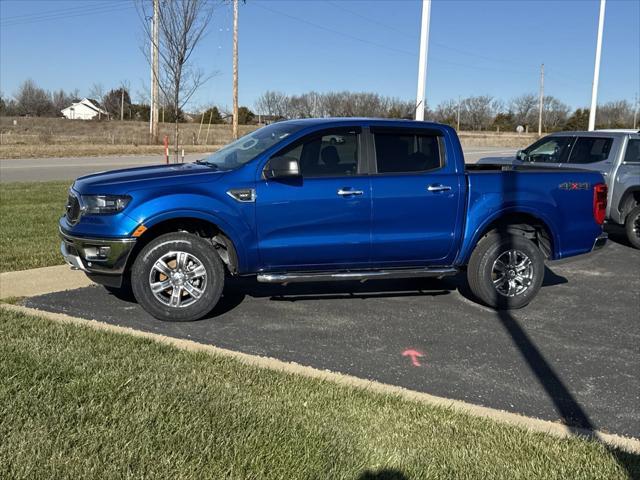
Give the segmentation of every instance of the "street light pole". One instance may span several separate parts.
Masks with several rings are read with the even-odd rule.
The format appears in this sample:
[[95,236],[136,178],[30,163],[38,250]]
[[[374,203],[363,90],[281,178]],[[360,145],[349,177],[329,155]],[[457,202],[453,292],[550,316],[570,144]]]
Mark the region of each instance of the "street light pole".
[[600,65],[603,30],[605,13],[606,0],[600,0],[600,4],[599,19],[597,40],[595,62],[592,90],[591,109],[590,109],[588,130],[592,132],[595,128],[595,122],[597,103],[597,92],[598,88]]
[[431,0],[422,0],[422,12],[421,29],[420,44],[419,63],[418,80],[416,104],[415,119],[420,121],[424,120],[425,106],[426,80],[427,66],[428,42],[431,4]]

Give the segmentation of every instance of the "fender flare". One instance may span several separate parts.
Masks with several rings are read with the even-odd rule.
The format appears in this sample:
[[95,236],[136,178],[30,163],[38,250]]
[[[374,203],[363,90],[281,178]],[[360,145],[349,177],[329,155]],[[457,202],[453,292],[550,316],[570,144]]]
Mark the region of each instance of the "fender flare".
[[515,206],[502,209],[495,212],[486,218],[475,230],[469,242],[465,242],[465,246],[464,250],[460,252],[460,258],[457,259],[456,264],[465,264],[468,262],[472,252],[482,236],[489,226],[501,217],[512,214],[526,214],[538,220],[545,227],[551,236],[552,244],[552,258],[555,259],[560,251],[560,240],[557,234],[557,230],[549,218],[537,210],[522,206]]
[[227,237],[232,244],[237,256],[238,266],[238,271],[242,271],[246,270],[247,254],[244,247],[244,243],[240,240],[240,236],[230,224],[219,216],[211,213],[195,209],[179,209],[164,212],[151,216],[144,221],[144,226],[148,229],[165,221],[171,220],[188,219],[195,219],[205,221],[214,225]]

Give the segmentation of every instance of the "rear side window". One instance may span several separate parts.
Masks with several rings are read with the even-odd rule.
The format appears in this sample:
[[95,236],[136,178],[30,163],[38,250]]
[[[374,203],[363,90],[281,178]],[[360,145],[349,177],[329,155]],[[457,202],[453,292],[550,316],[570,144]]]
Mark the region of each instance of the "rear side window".
[[624,162],[636,164],[640,164],[640,139],[629,139],[627,145],[626,154],[625,152]]
[[439,169],[442,165],[438,136],[433,135],[425,135],[399,132],[395,133],[380,132],[374,134],[377,169],[377,173],[397,173],[420,172]]
[[568,163],[577,164],[585,164],[601,162],[607,159],[613,142],[612,138],[589,137],[580,137],[577,140],[572,150]]

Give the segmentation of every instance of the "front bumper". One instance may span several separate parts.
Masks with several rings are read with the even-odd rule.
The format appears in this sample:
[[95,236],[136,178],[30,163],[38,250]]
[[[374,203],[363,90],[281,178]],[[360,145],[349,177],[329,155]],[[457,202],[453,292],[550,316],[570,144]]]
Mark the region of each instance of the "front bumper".
[[122,238],[116,239],[100,238],[78,237],[72,236],[60,228],[59,232],[61,239],[61,253],[67,263],[74,269],[81,270],[91,276],[122,276],[126,266],[128,258],[136,242],[136,238]]

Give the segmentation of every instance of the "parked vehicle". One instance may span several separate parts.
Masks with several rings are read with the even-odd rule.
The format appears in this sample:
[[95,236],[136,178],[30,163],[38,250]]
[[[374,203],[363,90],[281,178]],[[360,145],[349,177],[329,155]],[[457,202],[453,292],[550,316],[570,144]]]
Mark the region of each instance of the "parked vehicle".
[[552,167],[580,168],[600,172],[605,178],[608,188],[608,204],[606,218],[608,222],[624,226],[629,242],[636,248],[640,248],[640,132],[636,130],[599,130],[590,132],[560,132],[544,137],[525,149],[518,152],[516,157],[490,158],[482,159],[478,163],[525,165],[540,164]]
[[[465,167],[461,146],[454,130],[448,126],[424,122],[344,118],[296,120],[271,124],[247,135],[196,163],[144,167],[94,174],[77,179],[70,190],[66,214],[60,219],[61,251],[67,262],[99,283],[118,289],[129,279],[137,301],[155,318],[182,321],[199,319],[213,309],[221,295],[226,276],[256,276],[259,282],[281,283],[447,276],[466,270],[471,289],[481,302],[496,308],[522,308],[533,299],[543,283],[545,259],[559,259],[593,251],[607,241],[602,229],[606,206],[606,188],[601,173],[553,168],[481,165]],[[345,139],[339,146],[327,141],[337,135]]]

